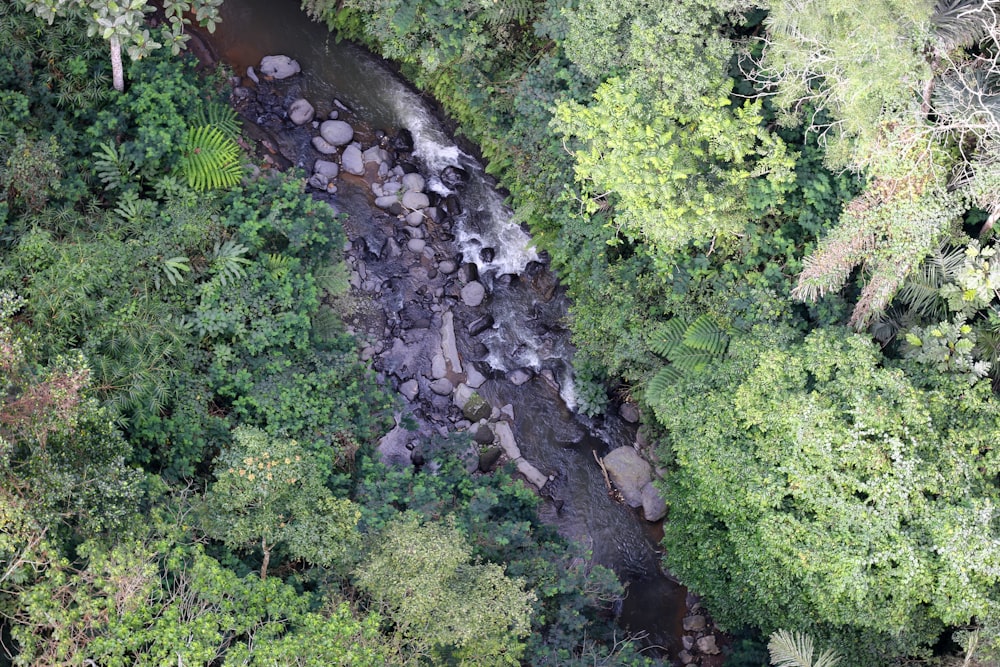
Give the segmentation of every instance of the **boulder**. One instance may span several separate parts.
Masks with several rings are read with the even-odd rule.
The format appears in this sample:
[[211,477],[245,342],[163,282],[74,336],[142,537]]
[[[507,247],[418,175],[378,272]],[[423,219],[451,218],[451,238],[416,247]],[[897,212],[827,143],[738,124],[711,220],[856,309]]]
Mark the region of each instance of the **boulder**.
[[260,66],[260,73],[264,76],[279,80],[291,77],[301,72],[301,68],[298,62],[288,56],[282,55],[273,55],[263,57]]
[[337,153],[337,147],[329,143],[321,136],[316,136],[311,139],[311,143],[314,149],[325,155],[332,155]]
[[354,135],[354,130],[348,123],[340,120],[326,120],[320,126],[320,134],[327,142],[335,146],[341,146],[349,144],[352,140]]
[[414,379],[410,379],[400,385],[399,391],[407,400],[412,401],[415,399],[419,391],[419,387],[417,381]]
[[697,632],[703,630],[707,627],[707,622],[704,616],[700,615],[691,615],[693,616],[688,616],[683,619],[683,629],[687,632]]
[[452,392],[454,387],[452,382],[447,378],[439,378],[431,382],[430,385],[431,390],[436,394],[442,396],[447,396]]
[[388,162],[391,157],[387,151],[379,146],[372,146],[363,152],[363,158],[365,163],[377,163]]
[[422,192],[426,186],[424,178],[420,173],[411,173],[405,174],[402,179],[402,184],[405,189],[417,192]]
[[613,450],[602,459],[611,480],[619,491],[627,504],[632,507],[640,507],[642,503],[642,488],[652,480],[652,469],[649,463],[645,460],[630,446],[625,446]]
[[460,292],[461,299],[466,306],[473,307],[479,306],[484,300],[486,292],[484,287],[479,281],[474,281],[463,286]]
[[626,402],[620,407],[619,412],[620,416],[627,422],[632,423],[637,423],[640,418],[640,413],[638,407],[633,403]]
[[401,199],[403,207],[412,210],[416,210],[428,207],[430,203],[428,196],[424,193],[406,190]]
[[455,388],[453,399],[454,405],[460,409],[463,409],[475,392],[474,390],[464,383],[459,383]]
[[294,101],[290,106],[288,110],[289,119],[296,125],[303,125],[312,121],[315,115],[315,110],[311,103],[301,98]]
[[507,378],[510,382],[516,386],[520,386],[528,382],[532,378],[532,374],[528,369],[520,368],[522,369],[517,369],[508,373]]
[[720,650],[717,645],[715,635],[707,635],[698,639],[696,643],[699,651],[707,655],[715,655],[720,653]]
[[309,179],[307,183],[309,186],[318,190],[326,190],[329,184],[329,178],[321,174],[313,174]]
[[462,411],[465,418],[473,422],[488,418],[492,411],[491,407],[478,393],[474,391],[467,399],[462,407]]
[[485,314],[469,324],[467,329],[469,334],[472,336],[476,336],[485,331],[493,327],[495,322],[493,317],[489,314]]
[[495,439],[495,436],[492,430],[488,425],[484,423],[476,427],[473,432],[473,438],[476,443],[482,445],[488,445],[493,443]]
[[328,160],[316,160],[313,169],[314,173],[320,175],[324,176],[329,179],[333,179],[337,177],[339,173],[339,165],[335,162]]
[[422,239],[418,238],[411,238],[407,244],[407,248],[412,252],[416,254],[422,253],[426,246],[426,241]]
[[386,195],[376,198],[374,202],[377,207],[384,209],[391,209],[393,206],[398,204],[398,198],[394,195]]
[[[478,467],[481,472],[486,473],[492,472],[496,467],[502,453],[501,449],[497,447],[490,447],[480,454]],[[482,429],[490,433],[492,443],[492,434],[487,427]]]
[[468,364],[467,369],[467,375],[466,384],[473,389],[477,389],[485,383],[486,379],[473,364]]
[[457,343],[454,330],[453,312],[449,311],[442,315],[441,338],[441,347],[446,360],[452,371],[460,374],[464,373],[457,347]]
[[667,506],[652,482],[645,484],[641,491],[643,514],[646,520],[652,522],[658,521],[664,518],[667,513]]
[[346,172],[360,176],[365,173],[364,160],[360,149],[356,144],[351,144],[344,148],[341,158],[341,165]]

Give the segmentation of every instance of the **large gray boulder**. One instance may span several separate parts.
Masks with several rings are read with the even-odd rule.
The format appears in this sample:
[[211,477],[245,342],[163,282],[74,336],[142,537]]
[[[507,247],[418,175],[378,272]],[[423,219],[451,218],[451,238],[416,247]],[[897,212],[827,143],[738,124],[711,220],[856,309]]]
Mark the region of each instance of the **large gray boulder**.
[[416,210],[426,208],[430,205],[428,196],[424,193],[406,190],[404,193],[401,200],[404,207],[411,210]]
[[350,124],[340,120],[326,120],[320,126],[320,133],[324,140],[335,146],[342,146],[350,143],[353,139],[354,131]]
[[333,179],[337,177],[339,173],[339,167],[337,163],[329,160],[316,160],[313,169],[314,173],[324,176],[328,179]]
[[301,68],[298,62],[288,56],[282,55],[273,55],[263,57],[260,66],[260,73],[265,76],[278,80],[288,78],[300,72]]
[[649,463],[645,460],[631,447],[625,446],[613,450],[603,458],[604,465],[612,482],[621,493],[626,503],[632,507],[640,507],[643,503],[643,488],[652,480],[652,469]]
[[294,101],[290,106],[288,110],[289,119],[296,125],[303,125],[313,120],[315,114],[315,110],[311,103],[305,99],[300,98]]
[[361,150],[356,144],[352,144],[344,148],[341,158],[341,164],[344,170],[348,173],[360,176],[365,173],[364,163]]
[[479,281],[472,281],[461,288],[460,295],[462,300],[466,306],[473,307],[479,306],[484,300],[486,292],[484,287]]

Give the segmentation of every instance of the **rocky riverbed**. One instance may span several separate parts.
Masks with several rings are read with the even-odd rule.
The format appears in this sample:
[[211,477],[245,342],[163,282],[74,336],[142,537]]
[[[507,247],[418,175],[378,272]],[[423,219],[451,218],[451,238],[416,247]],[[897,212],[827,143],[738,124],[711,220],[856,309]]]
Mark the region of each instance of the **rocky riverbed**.
[[[467,431],[470,443],[463,457],[470,475],[486,473],[511,460],[524,479],[550,500],[553,516],[577,501],[558,458],[532,456],[519,441],[519,433],[528,431],[520,413],[525,405],[562,405],[571,381],[563,351],[567,348],[566,301],[543,256],[535,256],[518,272],[506,272],[493,261],[499,249],[480,241],[460,248],[454,222],[463,212],[463,193],[469,174],[455,163],[433,172],[414,153],[413,135],[405,128],[372,129],[340,100],[305,100],[296,80],[302,69],[292,58],[271,55],[234,81],[232,101],[268,165],[303,169],[312,194],[347,214],[345,255],[355,308],[348,321],[363,344],[361,353],[399,394],[404,408],[396,417],[397,425],[377,444],[382,460],[395,465],[424,464],[423,446],[432,436]],[[609,451],[594,449],[611,496],[652,522],[662,521],[667,509],[651,482],[653,471],[634,439],[638,412],[626,404],[617,431],[631,435]],[[716,634],[698,599],[681,591],[682,605],[670,614],[676,621],[654,642],[666,645],[678,664],[720,665],[724,637]],[[626,562],[632,579],[659,577],[659,555],[650,540],[631,539]],[[586,439],[586,430],[569,410],[546,408],[546,416],[563,448],[577,446]],[[526,336],[512,341],[505,325],[513,318]],[[592,542],[583,525],[567,536]],[[601,550],[595,547],[595,560],[602,563]]]

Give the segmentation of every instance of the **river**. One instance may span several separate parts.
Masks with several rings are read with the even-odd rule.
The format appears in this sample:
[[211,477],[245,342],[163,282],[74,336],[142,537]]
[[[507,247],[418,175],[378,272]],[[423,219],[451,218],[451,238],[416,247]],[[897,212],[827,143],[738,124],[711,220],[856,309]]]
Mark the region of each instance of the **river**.
[[[500,193],[477,160],[459,148],[424,99],[401,80],[383,62],[351,43],[337,42],[324,26],[310,21],[294,0],[227,0],[222,7],[223,21],[210,41],[223,60],[241,74],[267,54],[286,54],[301,63],[300,93],[315,105],[318,116],[325,116],[339,100],[372,127],[390,132],[402,127],[411,131],[423,174],[438,174],[445,165],[459,165],[472,176],[461,194],[462,214],[456,217],[453,232],[457,249],[466,261],[475,263],[481,280],[489,287],[495,326],[481,339],[489,353],[480,357],[490,380],[479,390],[492,405],[514,405],[514,430],[524,456],[541,470],[558,476],[558,501],[543,504],[542,519],[554,523],[562,533],[591,547],[594,561],[612,568],[628,587],[619,622],[632,631],[648,633],[648,642],[666,647],[672,655],[679,649],[680,625],[686,610],[686,591],[661,572],[656,529],[634,511],[610,498],[593,453],[601,455],[618,446],[632,444],[633,428],[614,417],[593,421],[575,413],[569,334],[558,325],[567,311],[564,296],[543,304],[531,290],[528,280],[511,280],[539,262],[529,235],[515,222]],[[363,197],[347,188],[338,193],[337,207],[357,219],[370,215]],[[506,371],[527,367],[537,373],[530,382],[517,386],[504,379]],[[472,358],[471,341],[458,340],[463,357]],[[447,195],[448,187],[431,179],[430,188]],[[545,371],[556,383],[543,381],[541,371]]]

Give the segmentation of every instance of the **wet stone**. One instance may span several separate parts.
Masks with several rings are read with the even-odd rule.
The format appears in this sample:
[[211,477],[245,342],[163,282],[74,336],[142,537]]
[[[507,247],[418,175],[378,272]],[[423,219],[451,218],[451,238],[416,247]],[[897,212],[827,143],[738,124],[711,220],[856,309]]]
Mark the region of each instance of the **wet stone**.
[[684,618],[683,625],[684,630],[690,632],[694,631],[695,632],[703,630],[707,625],[705,617],[701,615],[695,615]]
[[715,655],[721,652],[717,645],[715,635],[707,635],[700,638],[696,641],[698,650],[707,655]]

